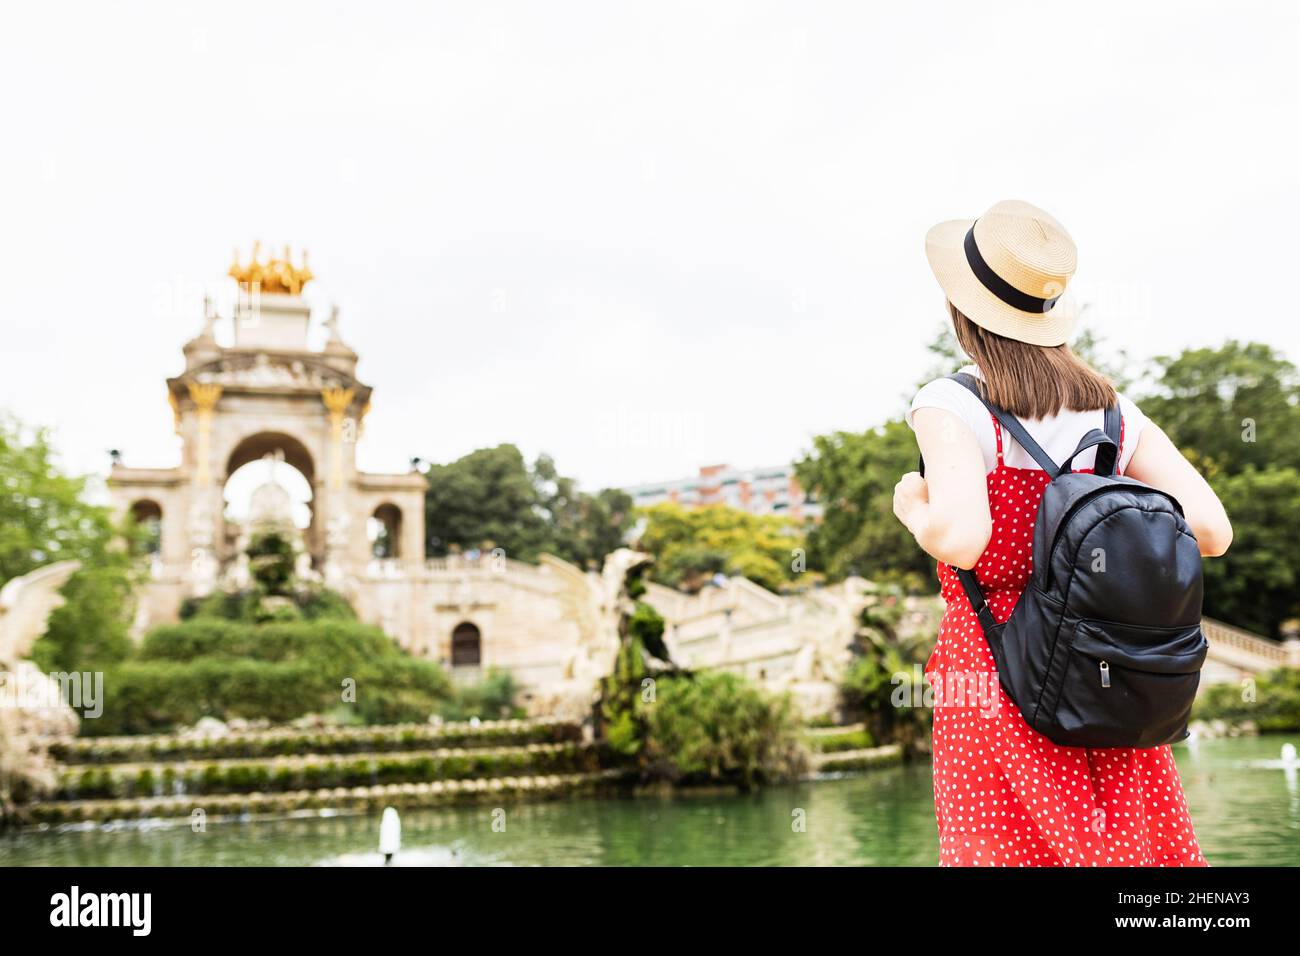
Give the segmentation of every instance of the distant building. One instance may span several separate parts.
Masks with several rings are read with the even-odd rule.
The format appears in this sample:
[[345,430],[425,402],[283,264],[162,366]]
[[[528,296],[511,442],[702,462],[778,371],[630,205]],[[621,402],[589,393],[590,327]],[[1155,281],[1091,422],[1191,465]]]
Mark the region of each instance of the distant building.
[[798,482],[793,464],[749,469],[740,469],[724,464],[702,466],[696,476],[676,480],[644,484],[624,488],[638,507],[646,507],[668,501],[690,508],[724,504],[757,515],[787,516],[799,520],[820,518],[823,508],[804,491]]

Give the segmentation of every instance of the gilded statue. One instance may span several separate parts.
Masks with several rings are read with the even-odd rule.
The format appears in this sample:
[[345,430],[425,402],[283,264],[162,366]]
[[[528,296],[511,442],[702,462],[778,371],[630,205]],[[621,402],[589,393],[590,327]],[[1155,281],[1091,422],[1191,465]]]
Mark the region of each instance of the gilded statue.
[[278,294],[299,295],[306,283],[314,277],[309,267],[307,252],[303,250],[301,265],[293,263],[289,246],[285,245],[283,256],[278,258],[272,255],[264,262],[259,259],[261,242],[254,242],[250,262],[242,265],[239,252],[235,250],[232,264],[228,273],[245,289]]

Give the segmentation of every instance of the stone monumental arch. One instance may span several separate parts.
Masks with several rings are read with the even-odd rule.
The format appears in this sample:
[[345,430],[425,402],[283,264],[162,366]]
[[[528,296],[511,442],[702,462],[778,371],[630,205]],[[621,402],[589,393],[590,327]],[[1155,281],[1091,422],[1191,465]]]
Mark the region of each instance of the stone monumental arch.
[[362,434],[372,389],[356,377],[357,355],[340,339],[336,311],[328,323],[329,338],[320,351],[308,348],[310,308],[301,291],[312,276],[305,262],[295,265],[288,254],[259,263],[255,247],[252,261],[242,266],[237,258],[230,271],[241,291],[232,317],[233,343],[220,346],[215,335],[217,319],[209,304],[201,333],[184,345],[185,370],[167,381],[168,397],[182,444],[180,465],[164,469],[113,467],[109,484],[117,508],[158,522],[160,538],[146,614],[150,621],[172,618],[181,598],[210,592],[234,560],[238,536],[224,515],[223,489],[228,478],[243,465],[271,455],[299,471],[311,488],[311,521],[302,539],[311,565],[329,585],[343,590],[361,575],[372,559],[367,520],[377,518],[386,527],[390,561],[416,568],[423,565],[424,478],[418,473],[374,474],[356,468],[356,443]]
[[[179,465],[163,468],[113,466],[108,485],[114,507],[156,528],[151,576],[140,595],[135,630],[174,620],[184,599],[243,584],[238,571],[249,528],[225,514],[225,482],[244,464],[267,458],[298,470],[310,488],[310,520],[301,537],[300,567],[347,597],[362,620],[379,626],[408,652],[441,661],[457,676],[473,678],[484,666],[508,669],[523,688],[522,701],[532,713],[585,713],[596,680],[610,671],[617,648],[619,564],[630,552],[614,552],[601,572],[582,569],[546,554],[534,565],[499,554],[424,558],[424,478],[420,473],[379,474],[360,471],[355,461],[373,390],[357,378],[358,356],[340,338],[337,312],[325,324],[328,335],[320,350],[309,347],[310,307],[301,292],[312,272],[286,254],[260,262],[256,247],[250,263],[235,262],[230,271],[241,292],[233,312],[223,320],[207,304],[201,332],[183,346],[184,370],[165,384],[181,449]],[[668,620],[667,640],[676,660],[691,666],[739,670],[773,687],[794,689],[810,713],[823,711],[833,703],[835,675],[843,668],[862,602],[860,581],[792,597],[773,594],[739,577],[692,596],[653,584],[647,598]],[[254,504],[284,503],[284,492],[266,487]],[[219,320],[233,326],[224,346],[215,337]],[[372,540],[367,527],[383,527],[382,550]]]

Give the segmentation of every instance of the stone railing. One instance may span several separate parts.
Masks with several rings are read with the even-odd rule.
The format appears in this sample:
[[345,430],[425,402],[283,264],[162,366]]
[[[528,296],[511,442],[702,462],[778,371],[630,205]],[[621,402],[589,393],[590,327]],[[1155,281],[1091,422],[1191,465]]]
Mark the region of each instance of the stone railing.
[[758,622],[672,640],[672,648],[689,667],[714,667],[746,663],[752,660],[788,657],[792,660],[802,646],[788,614]]
[[410,562],[400,558],[371,558],[366,565],[366,573],[372,576],[397,577],[406,575],[413,566],[430,573],[465,572],[490,573],[535,573],[539,571],[538,566],[513,559],[484,554],[475,560],[461,555],[424,559],[420,562]]
[[536,574],[539,570],[538,566],[503,556],[499,557],[489,552],[485,552],[476,558],[471,558],[464,555],[450,555],[445,557],[429,558],[424,559],[424,569],[430,573],[451,572],[503,573],[525,573]]
[[1281,644],[1213,619],[1203,618],[1201,628],[1210,645],[1210,657],[1261,671],[1285,666],[1300,667],[1300,642],[1291,641]]
[[699,621],[720,613],[729,612],[748,622],[757,622],[788,613],[788,598],[772,592],[743,578],[733,577],[723,586],[708,585],[693,595],[681,595],[656,585],[648,593],[648,599],[659,611],[679,625]]
[[390,558],[376,558],[370,560],[366,566],[366,573],[369,578],[390,579],[402,578],[406,576],[406,566],[400,559]]

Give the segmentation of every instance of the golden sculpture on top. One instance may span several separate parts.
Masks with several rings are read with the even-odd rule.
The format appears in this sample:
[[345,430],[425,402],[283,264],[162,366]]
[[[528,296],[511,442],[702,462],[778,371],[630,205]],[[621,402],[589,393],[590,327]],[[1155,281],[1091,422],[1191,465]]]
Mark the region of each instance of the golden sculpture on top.
[[298,295],[307,282],[314,277],[308,265],[307,252],[303,250],[301,266],[292,263],[289,246],[285,245],[283,258],[277,258],[273,255],[264,262],[259,261],[260,242],[254,242],[250,263],[241,266],[239,251],[235,251],[233,261],[228,274],[237,280],[240,286],[250,290],[256,288],[264,293]]

